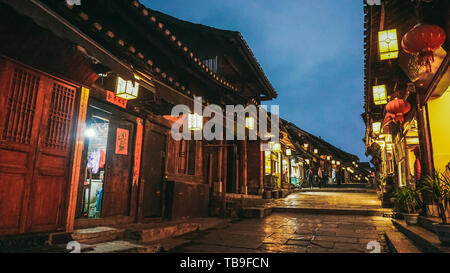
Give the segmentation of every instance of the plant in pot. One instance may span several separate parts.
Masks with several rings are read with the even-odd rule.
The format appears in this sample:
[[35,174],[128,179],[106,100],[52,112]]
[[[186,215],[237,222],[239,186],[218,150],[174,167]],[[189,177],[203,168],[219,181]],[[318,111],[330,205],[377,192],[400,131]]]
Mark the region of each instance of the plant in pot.
[[446,245],[450,245],[450,224],[447,220],[447,210],[449,206],[450,202],[450,178],[444,174],[439,172],[435,172],[433,176],[429,176],[425,177],[421,184],[421,190],[429,193],[430,194],[434,204],[436,206],[438,215],[441,220],[441,223],[434,224],[435,230],[442,244]]
[[417,191],[411,189],[407,187],[399,187],[394,193],[395,200],[394,202],[394,206],[396,210],[403,214],[405,220],[408,225],[416,225],[418,221],[419,214],[417,212],[419,205],[419,197]]

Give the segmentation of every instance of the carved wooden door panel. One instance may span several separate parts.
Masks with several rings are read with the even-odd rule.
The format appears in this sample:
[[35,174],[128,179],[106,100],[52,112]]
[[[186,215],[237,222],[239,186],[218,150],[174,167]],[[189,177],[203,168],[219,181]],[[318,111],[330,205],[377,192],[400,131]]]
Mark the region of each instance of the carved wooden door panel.
[[0,58],[0,230],[0,234],[11,234],[57,230],[60,226],[65,203],[66,189],[68,182],[68,167],[70,151],[73,110],[75,100],[76,88],[72,86],[68,86],[41,74]]

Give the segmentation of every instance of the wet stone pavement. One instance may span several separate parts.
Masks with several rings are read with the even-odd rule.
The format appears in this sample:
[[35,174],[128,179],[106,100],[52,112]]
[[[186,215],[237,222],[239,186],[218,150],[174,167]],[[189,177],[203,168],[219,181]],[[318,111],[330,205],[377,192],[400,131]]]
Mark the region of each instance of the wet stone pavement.
[[212,230],[205,232],[191,234],[181,237],[191,240],[191,244],[174,250],[173,252],[198,253],[257,253],[261,252],[278,253],[364,253],[373,251],[366,248],[370,241],[380,242],[380,252],[387,252],[384,236],[385,231],[394,229],[389,218],[375,216],[318,215],[308,214],[276,213],[264,219],[245,219],[232,224],[225,228]]
[[[375,216],[293,213],[280,213],[274,213],[265,219],[243,219],[230,224],[226,227],[218,228],[203,232],[199,232],[180,237],[192,242],[172,251],[178,253],[258,253],[262,252],[277,253],[366,253],[374,251],[373,247],[368,247],[368,243],[379,245],[379,252],[388,252],[384,236],[385,232],[395,230],[390,218]],[[312,207],[320,209],[335,208],[380,209],[380,203],[375,193],[323,192],[304,192],[291,194],[287,198],[275,200],[272,205],[280,207]]]

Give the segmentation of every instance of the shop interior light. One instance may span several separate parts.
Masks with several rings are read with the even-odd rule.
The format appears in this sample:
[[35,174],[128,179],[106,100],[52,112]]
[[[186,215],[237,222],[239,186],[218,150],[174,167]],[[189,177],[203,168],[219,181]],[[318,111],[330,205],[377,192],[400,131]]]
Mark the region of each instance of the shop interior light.
[[203,116],[201,116],[196,113],[192,114],[189,114],[188,119],[188,126],[189,130],[194,131],[199,131],[203,129]]
[[379,46],[380,60],[385,60],[398,58],[399,54],[399,50],[398,43],[397,33],[396,29],[391,29],[389,30],[379,31],[378,34],[379,42]]
[[387,104],[387,93],[386,86],[384,85],[376,85],[378,86],[373,86],[373,94],[374,104],[377,105],[382,105]]
[[135,82],[134,85],[132,81],[125,81],[123,78],[119,77],[117,79],[116,92],[116,96],[129,100],[138,98],[139,84],[140,83]]
[[372,125],[372,127],[373,133],[378,134],[380,133],[381,129],[381,122],[374,122]]
[[252,130],[254,129],[255,125],[255,119],[252,117],[246,117],[245,122],[246,125],[245,126],[247,129]]
[[89,128],[85,130],[85,135],[86,137],[93,138],[97,136],[96,130],[93,129],[93,128]]

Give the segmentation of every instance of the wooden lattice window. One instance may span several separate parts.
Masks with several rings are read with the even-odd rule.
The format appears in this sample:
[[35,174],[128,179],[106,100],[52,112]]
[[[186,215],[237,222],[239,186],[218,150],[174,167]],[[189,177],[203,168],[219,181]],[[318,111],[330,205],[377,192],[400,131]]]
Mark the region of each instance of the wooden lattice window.
[[2,137],[4,140],[18,143],[30,144],[31,138],[31,134],[33,127],[33,121],[36,109],[36,101],[40,82],[40,78],[17,68],[14,73],[9,100],[8,99],[6,122]]
[[69,142],[70,131],[72,123],[73,108],[74,104],[76,89],[64,86],[54,83],[53,86],[48,129],[46,140],[46,147],[47,147],[59,150],[67,150]]

